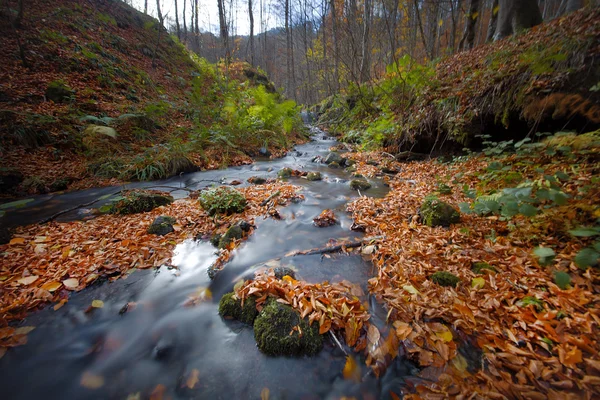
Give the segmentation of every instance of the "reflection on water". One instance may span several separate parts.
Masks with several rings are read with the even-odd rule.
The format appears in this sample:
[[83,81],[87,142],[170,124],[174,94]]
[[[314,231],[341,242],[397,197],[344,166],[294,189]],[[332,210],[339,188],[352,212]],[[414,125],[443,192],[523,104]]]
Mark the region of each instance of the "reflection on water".
[[[137,271],[126,278],[112,283],[98,284],[72,296],[68,303],[58,311],[48,308],[29,317],[24,324],[36,326],[27,345],[9,351],[0,362],[0,382],[5,398],[18,399],[51,398],[63,399],[80,398],[105,399],[148,398],[153,391],[164,391],[164,398],[260,398],[267,388],[271,399],[314,399],[353,396],[360,398],[390,398],[390,390],[399,393],[406,384],[405,377],[415,374],[410,364],[398,358],[382,379],[376,379],[364,368],[364,380],[358,384],[342,378],[345,355],[327,335],[324,348],[316,357],[307,358],[267,357],[257,350],[251,328],[235,321],[225,321],[217,313],[218,299],[241,278],[251,276],[258,270],[280,265],[294,268],[297,278],[312,282],[347,280],[358,285],[366,292],[366,282],[373,273],[371,265],[358,256],[290,256],[290,252],[323,246],[332,239],[353,239],[361,235],[349,230],[351,221],[344,211],[345,205],[357,193],[349,189],[346,172],[309,162],[314,156],[325,154],[334,141],[322,139],[297,147],[297,153],[281,159],[218,171],[198,172],[158,183],[140,183],[132,186],[151,187],[156,184],[197,189],[211,182],[235,178],[244,181],[252,175],[275,177],[278,170],[285,166],[299,169],[320,171],[325,179],[319,183],[293,178],[293,183],[302,185],[305,201],[281,209],[282,220],[256,220],[257,231],[235,252],[231,261],[213,282],[209,280],[205,270],[216,260],[215,248],[206,242],[185,241],[176,247],[173,262],[178,268]],[[32,221],[111,192],[116,188],[104,188],[63,195],[38,197],[27,213]],[[333,209],[340,223],[328,228],[316,228],[311,220],[326,208]],[[185,306],[189,296],[204,296],[205,301],[194,307]],[[380,182],[374,181],[374,187],[367,195],[383,195],[386,190]],[[104,308],[90,310],[91,300],[103,300]],[[385,329],[383,316],[373,315],[373,321]]]

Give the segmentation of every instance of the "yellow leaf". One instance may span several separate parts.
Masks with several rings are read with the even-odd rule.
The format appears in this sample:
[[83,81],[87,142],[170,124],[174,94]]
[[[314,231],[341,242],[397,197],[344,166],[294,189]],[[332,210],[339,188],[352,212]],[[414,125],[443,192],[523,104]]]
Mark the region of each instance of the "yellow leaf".
[[18,245],[23,244],[25,243],[25,239],[20,237],[18,237],[10,240],[9,245]]
[[47,241],[48,239],[48,237],[46,236],[36,236],[35,240],[33,241],[36,243],[43,243]]
[[346,358],[346,362],[343,371],[343,375],[345,379],[354,381],[359,383],[361,379],[361,372],[359,364],[356,361],[350,354]]
[[441,340],[445,342],[449,342],[452,341],[453,337],[451,331],[447,330],[443,332],[436,332],[436,336],[440,338]]
[[97,389],[103,386],[104,384],[104,379],[101,375],[97,375],[89,371],[87,371],[83,373],[83,374],[80,381],[81,386],[82,386],[89,389]]
[[406,285],[402,287],[404,288],[403,289],[411,294],[416,295],[421,293],[413,286],[411,285]]
[[457,354],[457,356],[451,360],[454,366],[457,370],[461,372],[465,372],[466,371],[468,367],[468,363],[466,359],[460,354]]
[[63,299],[53,307],[54,311],[56,311],[63,307],[64,305],[67,301],[66,299],[65,299]]
[[261,390],[261,400],[269,400],[270,390],[266,387]]
[[471,283],[471,287],[476,290],[481,289],[485,286],[485,279],[481,277],[476,277],[478,278],[473,278]]
[[190,374],[186,382],[186,386],[190,389],[193,389],[199,381],[199,370],[197,369],[193,369]]
[[23,327],[16,328],[14,332],[15,335],[25,335],[34,330],[35,328],[35,326],[21,326]]
[[472,19],[475,20],[476,20],[479,15],[479,12],[474,12],[471,16]]
[[443,26],[443,21],[444,23],[443,19],[441,19],[438,21],[438,25],[439,27]]
[[50,292],[53,292],[57,290],[62,284],[59,282],[52,281],[44,284],[41,288]]
[[17,280],[17,282],[23,285],[29,285],[36,281],[39,277],[36,275],[33,275]]
[[67,279],[62,282],[66,288],[72,290],[76,289],[79,285],[79,283],[78,279],[74,278],[71,278]]
[[92,307],[97,308],[103,308],[104,306],[104,304],[102,300],[93,300],[92,303]]

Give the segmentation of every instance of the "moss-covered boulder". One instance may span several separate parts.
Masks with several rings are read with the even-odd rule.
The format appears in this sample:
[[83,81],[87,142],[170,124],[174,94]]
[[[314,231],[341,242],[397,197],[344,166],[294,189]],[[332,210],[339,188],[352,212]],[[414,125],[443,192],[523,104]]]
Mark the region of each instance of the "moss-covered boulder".
[[289,306],[272,300],[261,311],[254,322],[254,335],[258,347],[263,353],[273,356],[292,356],[313,355],[319,352],[323,345],[323,340],[319,332],[318,324],[314,323],[310,327],[307,321],[301,318],[300,315]]
[[488,271],[491,272],[497,272],[496,268],[492,266],[485,262],[475,262],[474,264],[473,262],[471,269],[474,273],[478,274],[482,274]]
[[274,268],[274,273],[276,278],[281,279],[283,279],[284,276],[288,276],[292,278],[292,279],[296,279],[295,270],[289,267],[281,266],[279,267]]
[[341,168],[341,165],[337,162],[334,161],[330,163],[329,162],[328,167],[333,169],[337,169]]
[[231,242],[235,239],[241,239],[243,235],[243,231],[240,225],[233,225],[227,230],[225,234],[221,236],[218,243],[218,247],[222,249],[222,248],[226,248],[229,244]]
[[441,201],[436,198],[427,198],[422,204],[419,211],[419,215],[424,224],[431,227],[440,226],[448,227],[449,225],[460,222],[460,215],[459,211],[449,204]]
[[148,228],[147,231],[149,234],[153,234],[163,236],[174,231],[173,225],[176,223],[176,219],[172,217],[168,216],[158,216],[152,223]]
[[445,286],[456,287],[460,281],[459,277],[449,272],[445,271],[438,271],[432,275],[430,279],[435,283],[441,286]]
[[221,214],[230,214],[243,212],[247,204],[246,199],[242,193],[233,188],[222,186],[223,187],[214,188],[202,191],[199,197],[199,201],[201,205],[210,215]]
[[350,182],[350,188],[354,190],[359,190],[364,191],[369,189],[372,185],[367,181],[363,179],[355,179]]
[[251,176],[247,181],[247,182],[252,184],[259,185],[266,183],[266,178],[257,176]]
[[173,202],[173,197],[149,191],[130,191],[123,194],[122,198],[115,202],[109,207],[108,212],[112,214],[122,214],[120,215],[133,214],[147,212],[161,206],[167,205]]
[[279,178],[286,179],[291,177],[293,172],[294,171],[290,168],[286,167],[287,168],[282,168],[277,174]]
[[337,153],[333,152],[330,152],[325,158],[323,161],[324,163],[329,165],[330,164],[334,162],[340,165],[342,164],[344,159]]
[[60,103],[70,101],[75,92],[74,90],[67,86],[65,82],[59,81],[54,81],[49,83],[46,89],[45,94],[46,99],[52,101],[56,103]]
[[224,295],[219,302],[219,313],[221,316],[235,319],[247,324],[252,325],[254,322],[258,314],[256,307],[255,298],[252,296],[246,299],[245,300],[243,306],[241,300],[237,297],[233,291]]
[[320,172],[310,172],[306,175],[306,179],[309,181],[317,181],[322,180],[322,177]]

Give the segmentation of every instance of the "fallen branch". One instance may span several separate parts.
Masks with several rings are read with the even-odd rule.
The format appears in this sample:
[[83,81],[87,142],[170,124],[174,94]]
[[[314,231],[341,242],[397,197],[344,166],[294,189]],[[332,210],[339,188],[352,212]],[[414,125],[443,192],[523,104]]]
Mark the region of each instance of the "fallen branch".
[[368,242],[376,240],[383,239],[383,235],[374,237],[365,238],[359,241],[339,244],[334,246],[317,249],[306,250],[302,251],[298,251],[292,254],[292,256],[305,255],[311,255],[332,253],[340,251],[344,249],[353,248],[359,247]]
[[274,198],[280,195],[281,193],[279,189],[278,191],[277,191],[269,196],[267,199],[260,203],[261,207],[266,205],[268,203]]

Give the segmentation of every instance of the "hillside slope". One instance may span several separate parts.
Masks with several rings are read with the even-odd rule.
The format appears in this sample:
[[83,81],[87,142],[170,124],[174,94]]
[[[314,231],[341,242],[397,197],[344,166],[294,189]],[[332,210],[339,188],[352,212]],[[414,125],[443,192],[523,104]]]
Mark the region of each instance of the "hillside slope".
[[[249,163],[260,148],[268,147],[275,154],[284,150],[302,130],[296,105],[282,100],[264,75],[244,64],[231,65],[227,78],[219,67],[193,56],[161,27],[158,21],[118,1],[63,0],[56,2],[33,0],[26,2],[21,26],[16,27],[17,1],[12,1],[0,11],[0,42],[3,50],[0,54],[0,162],[0,193],[15,195],[111,184],[122,181],[156,179],[201,168],[215,168],[225,164]],[[263,103],[272,104],[278,111],[275,116],[248,115]],[[245,122],[252,119],[252,127]]]
[[460,149],[466,146],[478,147],[481,143],[480,134],[490,135],[493,140],[517,139],[534,132],[554,132],[565,129],[581,132],[593,131],[600,127],[600,64],[600,9],[594,8],[580,11],[535,27],[521,34],[443,59],[434,66],[417,64],[407,56],[388,68],[386,77],[373,85],[355,86],[343,96],[325,101],[320,105],[321,122],[344,134],[348,141],[356,141],[368,148],[387,147],[390,152],[409,150],[422,153],[447,149]]

